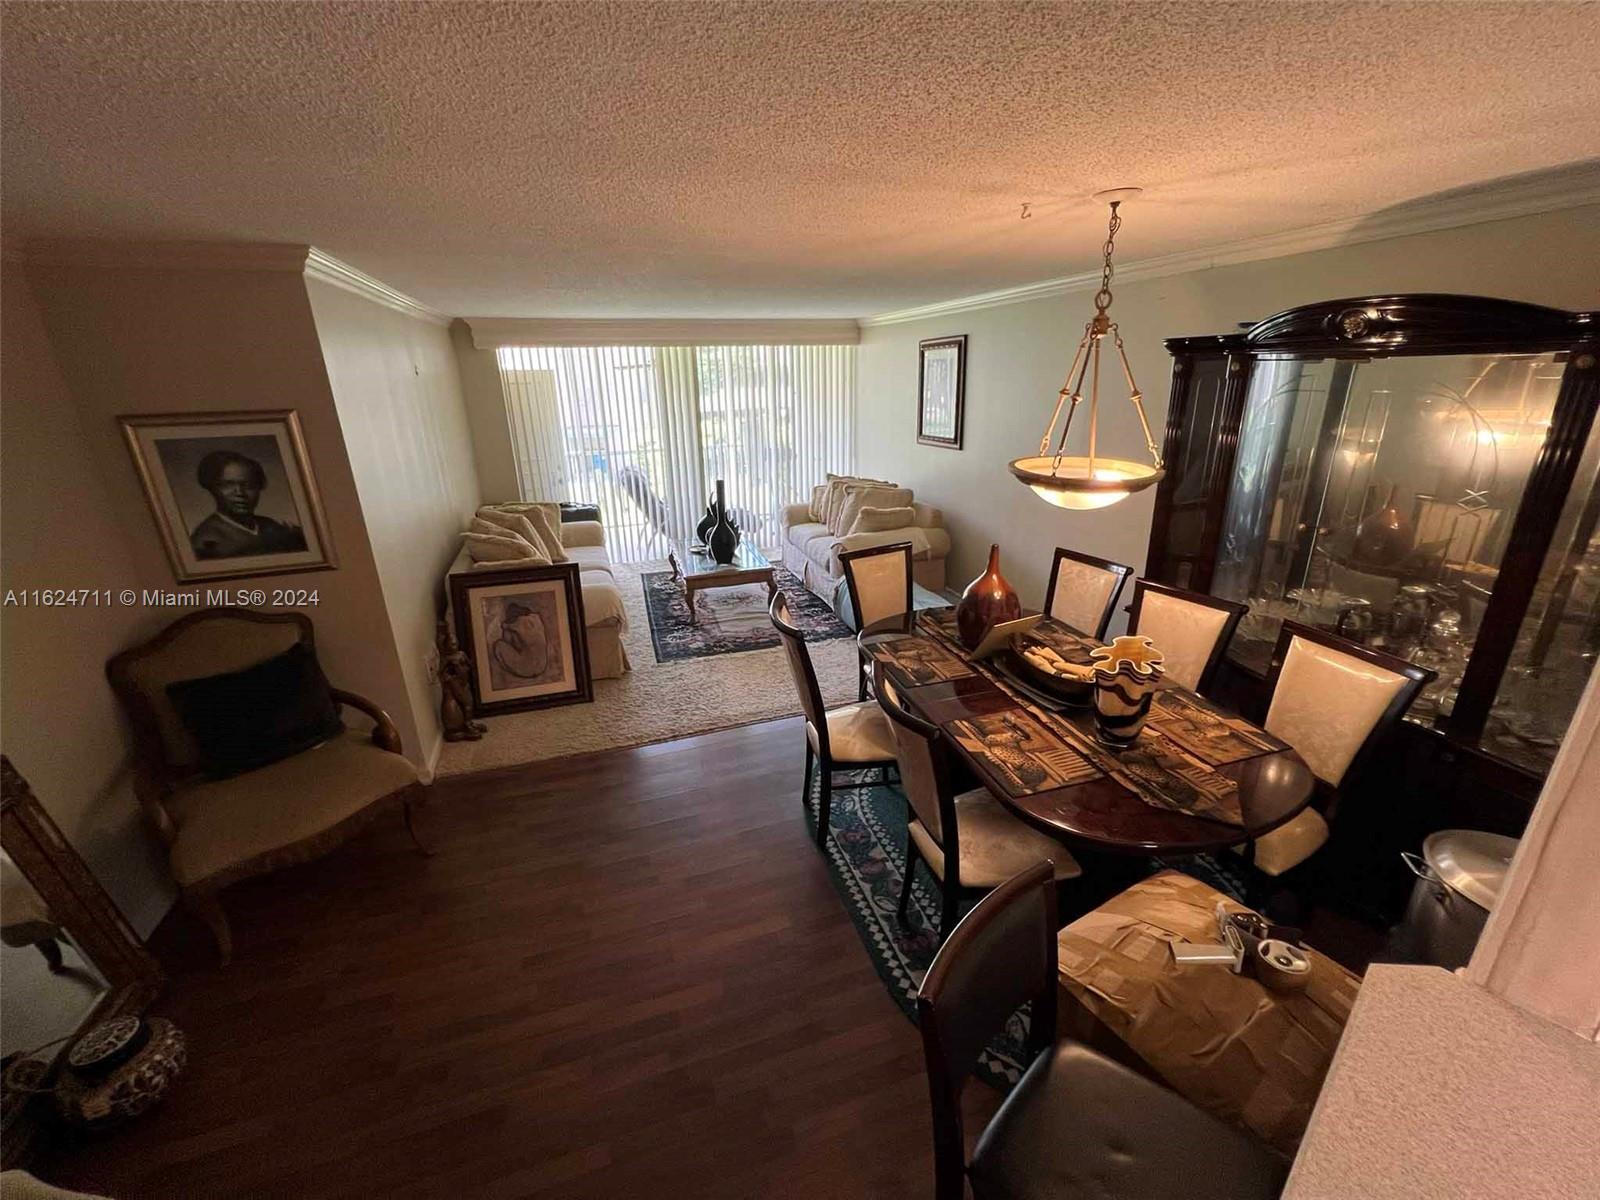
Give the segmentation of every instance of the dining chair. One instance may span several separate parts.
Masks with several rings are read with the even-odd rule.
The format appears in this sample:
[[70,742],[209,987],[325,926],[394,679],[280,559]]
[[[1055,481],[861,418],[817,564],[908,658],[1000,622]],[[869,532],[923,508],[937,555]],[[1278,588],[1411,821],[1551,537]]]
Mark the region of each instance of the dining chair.
[[[1220,1121],[1172,1091],[1081,1044],[1057,1038],[1058,963],[1056,898],[1051,864],[1042,861],[1008,879],[982,899],[952,931],[927,972],[916,998],[932,1103],[936,1200],[961,1200],[969,1183],[975,1200],[1090,1200],[1265,1200],[1278,1195],[1287,1171],[1285,1162],[1253,1137]],[[1030,1003],[1029,1065],[976,1140],[970,1159],[966,1156],[961,1093],[984,1048],[1022,1003]]]
[[1098,641],[1103,640],[1117,600],[1133,569],[1129,566],[1062,548],[1057,548],[1045,597],[1044,612],[1072,627],[1079,632]]
[[887,783],[889,767],[895,765],[895,747],[887,718],[874,702],[860,702],[826,710],[803,634],[794,623],[786,595],[780,590],[773,595],[769,605],[769,618],[778,632],[799,695],[806,726],[807,750],[802,804],[809,805],[814,765],[820,776],[820,798],[817,813],[816,840],[819,847],[826,846],[835,770],[858,770],[880,768]]
[[[861,630],[878,621],[911,612],[913,605],[913,548],[908,541],[844,552],[839,555],[856,630]],[[868,696],[868,672],[864,658],[859,673],[858,699],[866,700]]]
[[1064,845],[1009,813],[983,786],[957,795],[950,782],[957,776],[947,739],[937,727],[906,711],[881,661],[875,667],[874,690],[892,730],[902,786],[908,801],[906,857],[897,914],[904,923],[918,861],[925,863],[941,889],[940,937],[946,937],[954,925],[961,895],[992,889],[1027,865],[1046,860],[1053,863],[1055,881],[1078,878],[1083,871]]
[[1134,585],[1128,633],[1148,636],[1163,653],[1164,678],[1194,692],[1205,693],[1242,617],[1249,611],[1247,605],[1165,585],[1139,578]]
[[[1359,776],[1387,734],[1402,718],[1419,693],[1437,674],[1399,657],[1362,647],[1348,640],[1293,621],[1284,621],[1273,651],[1268,679],[1270,702],[1263,728],[1287,743],[1300,755],[1317,779],[1321,807],[1335,817],[1344,780]],[[1284,825],[1237,849],[1269,876],[1278,877],[1303,863],[1329,839],[1328,816],[1310,805]]]

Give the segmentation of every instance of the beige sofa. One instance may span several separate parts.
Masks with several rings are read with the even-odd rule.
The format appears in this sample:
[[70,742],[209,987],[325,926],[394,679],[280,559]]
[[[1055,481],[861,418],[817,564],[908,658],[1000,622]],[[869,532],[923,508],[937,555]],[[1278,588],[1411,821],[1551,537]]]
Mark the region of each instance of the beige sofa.
[[[586,637],[591,675],[595,679],[619,678],[631,669],[624,641],[629,628],[627,613],[621,594],[613,577],[602,524],[597,521],[569,521],[559,526],[564,552],[568,559],[579,564]],[[451,567],[449,574],[468,571],[477,574],[526,565],[514,562],[492,563],[474,563],[464,548]]]
[[807,503],[788,506],[782,513],[782,564],[812,591],[833,605],[843,572],[838,555],[847,551],[908,541],[913,547],[913,573],[916,584],[940,592],[946,584],[945,562],[952,544],[939,509],[922,503],[912,503],[916,524],[897,529],[839,536],[829,532],[826,525],[815,520]]

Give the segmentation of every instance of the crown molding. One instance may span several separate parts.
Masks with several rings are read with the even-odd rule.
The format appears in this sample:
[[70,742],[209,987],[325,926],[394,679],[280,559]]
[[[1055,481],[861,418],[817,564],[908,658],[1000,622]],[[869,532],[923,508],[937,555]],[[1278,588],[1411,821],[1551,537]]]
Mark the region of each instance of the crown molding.
[[304,267],[306,277],[327,283],[414,318],[440,325],[449,325],[450,317],[385,284],[381,281],[314,247],[309,247]]
[[312,248],[304,244],[249,242],[153,241],[142,242],[93,239],[30,239],[20,248],[19,259],[33,265],[125,269],[303,271]]
[[[1346,218],[1193,251],[1186,251],[1117,265],[1116,278],[1119,283],[1360,244],[1600,203],[1600,166],[1516,184],[1419,201],[1374,214]],[[1053,297],[1098,286],[1102,274],[1098,266],[1090,271],[861,318],[861,327],[892,325]]]
[[860,324],[853,319],[594,319],[478,317],[466,318],[475,348],[482,350],[521,346],[591,346],[780,345],[854,345],[860,342]]

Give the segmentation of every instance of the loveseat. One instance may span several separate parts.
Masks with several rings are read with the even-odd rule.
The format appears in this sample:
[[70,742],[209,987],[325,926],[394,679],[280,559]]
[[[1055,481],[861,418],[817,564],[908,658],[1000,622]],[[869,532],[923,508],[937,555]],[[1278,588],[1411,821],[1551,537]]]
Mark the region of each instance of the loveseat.
[[[829,483],[817,487],[810,502],[788,506],[782,513],[782,564],[808,588],[829,603],[834,605],[843,576],[839,555],[847,551],[902,542],[912,544],[914,581],[936,593],[946,586],[945,561],[952,545],[939,508],[914,501],[910,491],[880,481],[830,477]],[[888,528],[862,528],[883,522],[872,520],[873,514],[899,512],[904,519]],[[827,495],[830,488],[844,497]],[[852,490],[857,493],[853,503],[849,496]],[[870,509],[864,518],[860,508]]]

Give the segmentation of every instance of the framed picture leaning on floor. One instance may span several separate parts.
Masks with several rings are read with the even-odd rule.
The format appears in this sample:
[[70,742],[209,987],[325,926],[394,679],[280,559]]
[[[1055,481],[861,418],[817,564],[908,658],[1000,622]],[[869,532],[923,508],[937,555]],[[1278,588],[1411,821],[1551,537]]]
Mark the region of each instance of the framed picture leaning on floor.
[[326,569],[337,566],[327,525],[296,413],[292,410],[126,415],[118,419],[177,581],[188,582]]
[[593,692],[588,661],[578,562],[534,566],[460,571],[449,577],[450,601],[456,624],[458,643],[468,656],[475,716],[592,701]]

